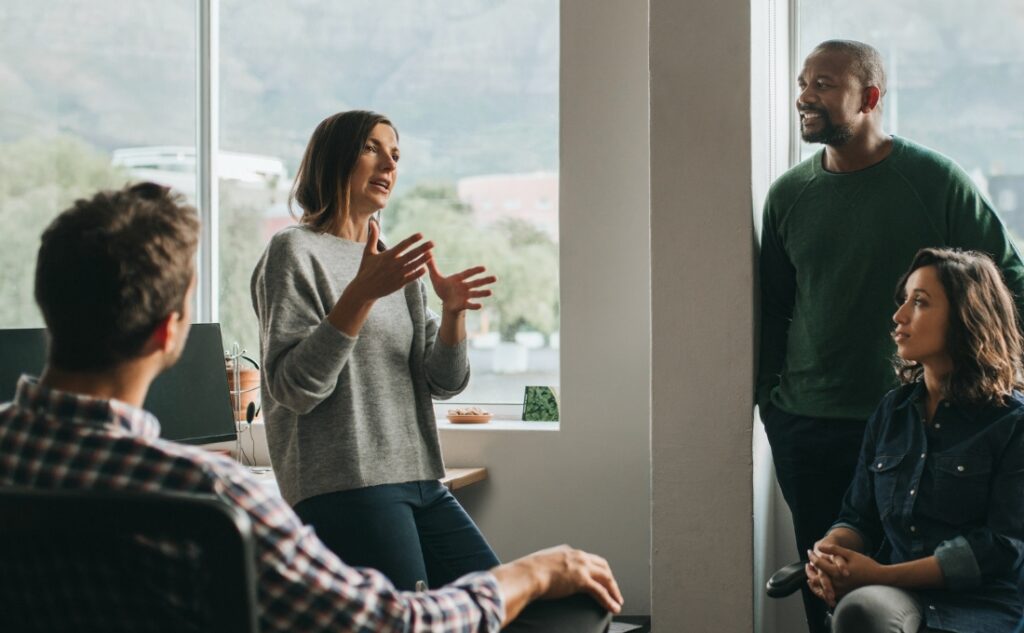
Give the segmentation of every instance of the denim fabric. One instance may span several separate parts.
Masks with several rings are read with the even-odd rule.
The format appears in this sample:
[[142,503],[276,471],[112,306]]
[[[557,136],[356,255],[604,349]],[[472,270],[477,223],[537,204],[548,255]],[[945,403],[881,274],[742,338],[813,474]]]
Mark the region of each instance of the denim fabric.
[[923,606],[928,627],[960,633],[1013,631],[1024,611],[1018,585],[1024,560],[1024,395],[1016,393],[1005,406],[961,405],[942,401],[930,426],[924,422],[924,385],[914,384],[895,389],[886,396],[868,423],[854,480],[844,500],[838,524],[854,529],[864,537],[868,551],[885,539],[890,546],[890,563],[898,563],[936,555],[945,578],[945,589],[913,592]]
[[299,502],[294,509],[303,521],[314,528],[318,537],[348,565],[358,567],[371,567],[384,573],[400,590],[414,590],[418,581],[424,581],[431,588],[441,587],[470,572],[487,570],[499,564],[498,559],[474,523],[451,493],[436,480],[374,486],[320,495]]

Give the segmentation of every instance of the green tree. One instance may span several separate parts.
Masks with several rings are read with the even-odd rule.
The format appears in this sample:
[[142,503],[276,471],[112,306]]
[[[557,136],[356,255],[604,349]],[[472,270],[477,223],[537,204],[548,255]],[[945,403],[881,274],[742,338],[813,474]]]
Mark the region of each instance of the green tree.
[[[558,328],[558,247],[547,235],[522,220],[509,219],[486,227],[479,226],[468,207],[458,200],[453,187],[449,185],[420,185],[394,200],[383,213],[382,223],[387,243],[396,243],[417,231],[435,243],[435,257],[442,272],[449,274],[479,264],[484,265],[500,279],[493,289],[494,295],[484,300],[484,315],[471,315],[470,329],[479,329],[484,320],[491,324],[496,320],[503,340],[512,340],[518,331],[535,330],[548,335]],[[431,297],[431,307],[436,311],[440,308],[436,297]]]
[[252,273],[265,247],[264,227],[264,210],[274,203],[280,194],[272,182],[265,187],[252,188],[233,181],[221,181],[220,186],[219,231],[219,282],[220,286],[219,313],[223,342],[227,349],[236,341],[253,359],[259,356],[259,338],[258,323],[251,300],[250,281]]
[[3,299],[0,303],[0,327],[21,327],[42,326],[42,319],[35,304],[33,295],[35,264],[41,233],[57,214],[70,206],[74,200],[91,195],[97,190],[123,186],[128,179],[125,173],[111,166],[109,158],[80,139],[66,135],[29,137],[10,143],[0,145],[0,249],[0,286],[3,290]]

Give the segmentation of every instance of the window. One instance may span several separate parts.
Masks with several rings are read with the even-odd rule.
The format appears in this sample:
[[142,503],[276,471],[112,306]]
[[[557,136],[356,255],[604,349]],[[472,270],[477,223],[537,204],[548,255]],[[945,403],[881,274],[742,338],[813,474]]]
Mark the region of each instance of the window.
[[[435,253],[443,272],[453,272],[481,262],[501,278],[482,311],[468,315],[472,380],[457,402],[521,403],[525,385],[558,385],[558,203],[538,210],[520,202],[537,197],[558,201],[558,0],[499,1],[489,0],[378,3],[371,1],[282,3],[271,0],[220,0],[220,36],[220,315],[227,343],[234,340],[252,352],[259,348],[249,289],[250,274],[270,235],[293,222],[287,206],[288,193],[307,140],[319,121],[337,111],[356,108],[383,112],[395,123],[400,135],[402,158],[396,190],[381,217],[386,240],[393,243],[418,230],[437,244]],[[261,174],[241,168],[242,160],[275,166]],[[240,169],[230,176],[223,156],[233,151]]]
[[[199,261],[220,277],[216,312],[227,347],[236,342],[256,356],[259,343],[249,289],[250,274],[270,235],[293,222],[286,204],[304,146],[317,123],[329,114],[346,109],[372,109],[389,115],[400,131],[403,156],[398,185],[381,221],[391,243],[419,230],[435,242],[439,265],[450,273],[481,262],[501,278],[492,298],[468,319],[473,380],[459,402],[521,403],[524,385],[558,385],[558,130],[559,4],[557,0],[479,0],[376,3],[370,0],[282,2],[271,0],[152,0],[128,4],[111,0],[57,0],[38,4],[0,0],[0,95],[0,216],[6,229],[0,240],[0,279],[6,298],[0,305],[0,327],[40,325],[32,294],[35,245],[45,224],[75,198],[131,180],[152,180],[173,186],[199,205],[197,169],[197,119],[197,62],[217,61],[219,108],[216,122],[218,195],[204,211],[217,218],[217,262]],[[197,18],[208,5],[218,10],[216,48],[201,60]]]
[[4,288],[0,309],[0,327],[36,327],[43,324],[33,299],[34,266],[39,237],[46,225],[74,200],[102,188],[120,186],[128,180],[166,173],[166,181],[187,194],[194,192],[195,86],[195,2],[154,0],[126,3],[113,0],[55,0],[42,3],[0,1],[0,226],[0,288]]
[[[883,110],[886,130],[942,152],[959,163],[995,205],[1020,246],[1024,237],[1024,210],[1017,207],[1017,196],[1024,192],[1024,109],[1019,107],[1024,95],[1024,7],[1020,0],[992,0],[976,7],[954,0],[915,0],[896,3],[884,0],[851,3],[838,0],[798,0],[799,40],[797,64],[820,41],[834,38],[857,39],[874,45],[884,56],[889,83]],[[806,157],[819,146],[803,145],[801,154]]]

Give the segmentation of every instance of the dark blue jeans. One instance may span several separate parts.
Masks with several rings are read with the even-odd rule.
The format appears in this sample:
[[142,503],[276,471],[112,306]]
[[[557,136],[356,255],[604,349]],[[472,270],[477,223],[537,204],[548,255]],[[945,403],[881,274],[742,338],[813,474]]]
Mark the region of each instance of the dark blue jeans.
[[[840,419],[813,418],[792,414],[770,405],[760,413],[771,448],[778,483],[792,514],[799,560],[807,561],[806,551],[822,538],[838,517],[843,498],[853,478],[867,421]],[[825,603],[812,594],[805,584],[802,593],[809,631],[813,633],[827,633],[825,622],[827,611]]]
[[436,480],[374,486],[320,495],[299,502],[294,509],[304,523],[311,525],[320,539],[349,566],[374,568],[382,572],[401,590],[414,590],[419,579],[432,588],[443,586],[470,572],[487,570],[499,564],[498,559],[472,520],[448,490]]
[[[489,570],[500,562],[472,520],[448,490],[436,480],[376,486],[321,495],[304,500],[295,506],[295,511],[304,523],[312,526],[320,539],[348,565],[374,568],[385,574],[400,590],[414,590],[417,580],[425,580],[430,588],[443,586],[468,573]],[[511,633],[603,633],[607,628],[612,616],[587,595],[576,595],[564,599],[532,602],[505,630]]]

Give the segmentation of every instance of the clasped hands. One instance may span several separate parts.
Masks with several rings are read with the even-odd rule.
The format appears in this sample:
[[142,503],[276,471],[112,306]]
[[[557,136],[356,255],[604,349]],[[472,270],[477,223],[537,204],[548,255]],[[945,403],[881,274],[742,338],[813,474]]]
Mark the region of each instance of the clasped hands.
[[445,313],[456,315],[466,310],[478,310],[483,306],[476,300],[492,295],[492,290],[483,287],[498,281],[495,276],[479,276],[487,271],[484,266],[477,266],[446,276],[439,269],[432,255],[433,244],[430,240],[416,245],[424,237],[418,232],[386,250],[378,250],[379,226],[372,220],[369,224],[369,234],[359,270],[352,284],[357,286],[365,298],[373,300],[381,298],[399,290],[409,283],[428,273],[435,292],[442,301],[442,309]]
[[805,566],[809,588],[816,596],[826,602],[830,608],[834,608],[840,598],[858,587],[873,584],[880,584],[884,566],[868,556],[834,543],[827,537],[816,543],[814,549],[807,552],[809,561]]

